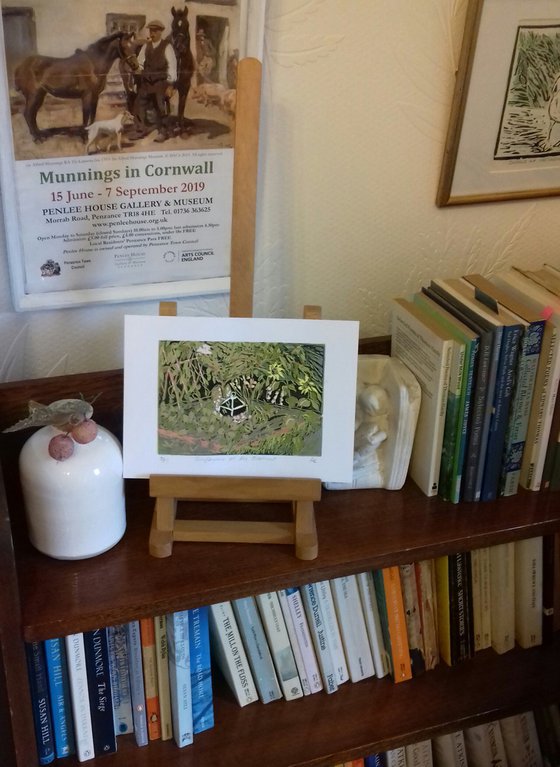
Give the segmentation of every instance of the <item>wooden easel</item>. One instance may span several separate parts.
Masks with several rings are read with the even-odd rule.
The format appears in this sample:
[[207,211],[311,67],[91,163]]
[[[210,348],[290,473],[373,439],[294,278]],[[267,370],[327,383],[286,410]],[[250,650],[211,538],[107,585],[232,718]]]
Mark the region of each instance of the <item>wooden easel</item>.
[[[318,556],[318,543],[313,502],[321,498],[321,483],[320,479],[150,475],[150,497],[156,498],[149,541],[149,554],[160,558],[171,556],[174,541],[192,541],[289,544],[295,546],[296,557],[307,561]],[[230,317],[251,317],[253,310],[253,276],[260,95],[261,65],[257,59],[248,58],[240,61],[238,69],[237,110],[233,184],[232,236],[230,300]],[[180,500],[192,502],[218,501],[223,502],[287,502],[291,504],[292,521],[214,520],[177,519],[177,507]],[[176,303],[163,301],[160,305],[160,315],[172,316],[176,315]],[[305,307],[304,317],[311,319],[320,318],[320,307]]]

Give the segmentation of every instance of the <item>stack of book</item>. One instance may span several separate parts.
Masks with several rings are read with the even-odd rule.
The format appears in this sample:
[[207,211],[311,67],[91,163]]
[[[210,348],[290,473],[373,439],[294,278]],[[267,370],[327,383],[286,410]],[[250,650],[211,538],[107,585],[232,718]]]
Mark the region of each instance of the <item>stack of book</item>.
[[214,726],[213,687],[214,663],[240,707],[259,702],[290,701],[318,693],[334,694],[341,685],[384,676],[399,684],[434,669],[441,660],[451,666],[468,659],[477,651],[491,647],[500,654],[517,645],[528,648],[543,642],[549,595],[543,593],[543,570],[549,567],[541,537],[326,580],[118,625],[26,644],[38,748],[43,764],[75,752],[81,762],[117,750],[118,735],[133,733],[138,747],[155,740],[173,740],[180,748],[192,743],[195,735]]
[[474,273],[460,278],[436,279],[407,299],[395,298],[392,307],[392,355],[402,360],[416,377],[422,390],[422,399],[410,465],[410,476],[427,496],[438,495],[452,502],[490,500],[516,493],[519,486],[531,490],[560,488],[560,404],[557,397],[560,378],[560,344],[556,338],[560,321],[560,270],[545,264],[542,269],[528,270],[513,268],[485,277]]

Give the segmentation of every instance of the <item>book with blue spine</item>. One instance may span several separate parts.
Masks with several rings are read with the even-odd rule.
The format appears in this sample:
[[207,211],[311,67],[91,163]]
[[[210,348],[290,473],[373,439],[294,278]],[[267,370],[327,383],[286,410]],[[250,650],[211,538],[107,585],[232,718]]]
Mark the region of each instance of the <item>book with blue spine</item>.
[[499,496],[501,480],[506,451],[506,438],[510,421],[511,410],[518,377],[518,371],[522,340],[529,324],[519,315],[464,278],[448,281],[489,320],[498,322],[502,327],[502,338],[488,442],[486,463],[483,480],[481,500],[494,500]]
[[138,619],[126,623],[128,653],[129,675],[133,716],[133,723],[135,739],[138,746],[144,746],[148,744],[148,734],[142,660],[142,650],[140,630],[140,625]]
[[547,320],[537,373],[525,447],[523,452],[519,484],[524,488],[536,491],[540,489],[547,445],[560,381],[560,300],[546,290],[516,270],[493,273],[490,281],[516,299],[524,303]]
[[45,639],[44,646],[48,677],[48,681],[56,754],[57,758],[62,758],[75,753],[75,745],[67,665],[65,644],[62,638]]
[[270,650],[254,596],[232,600],[232,605],[256,686],[261,700],[265,704],[283,697]]
[[188,610],[172,612],[166,616],[171,704],[173,727],[173,737],[179,748],[192,744],[194,736],[193,729],[193,713],[190,658],[189,627]]
[[507,496],[515,494],[518,489],[523,453],[525,447],[535,384],[546,327],[546,321],[540,312],[534,310],[526,302],[520,301],[479,274],[466,274],[465,279],[481,291],[519,316],[525,324],[521,342],[518,371],[506,439],[505,452],[500,483],[500,495]]
[[55,746],[48,688],[47,670],[43,642],[36,641],[25,644],[25,648],[31,697],[33,718],[39,765],[51,764],[55,758]]
[[208,607],[204,606],[188,610],[191,675],[191,686],[193,717],[193,730],[194,734],[210,729],[214,726],[214,714],[209,631]]
[[65,636],[65,643],[67,654],[67,660],[76,747],[76,753],[79,761],[86,761],[94,758],[95,754],[88,687],[88,683],[83,633],[78,632]]
[[107,633],[109,646],[109,665],[111,676],[113,703],[113,712],[116,734],[119,735],[133,732],[133,720],[129,674],[128,658],[127,632],[125,623],[108,627]]
[[379,752],[374,754],[369,755],[364,758],[364,767],[386,767],[387,763],[385,752]]
[[93,735],[95,756],[116,752],[116,739],[113,714],[111,684],[107,635],[107,628],[101,628],[84,632],[84,646]]

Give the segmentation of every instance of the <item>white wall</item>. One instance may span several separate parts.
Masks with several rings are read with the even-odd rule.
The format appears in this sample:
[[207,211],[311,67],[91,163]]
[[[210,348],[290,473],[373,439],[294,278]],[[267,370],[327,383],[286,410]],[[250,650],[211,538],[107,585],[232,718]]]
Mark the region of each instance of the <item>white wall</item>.
[[[467,0],[268,0],[262,101],[261,166],[259,181],[254,315],[278,317],[300,316],[304,303],[321,304],[325,319],[359,319],[363,336],[387,333],[390,297],[416,290],[434,276],[458,275],[469,270],[485,272],[514,263],[533,267],[545,261],[559,265],[560,218],[557,198],[477,205],[438,209],[434,204]],[[158,313],[156,302],[15,314],[11,301],[4,241],[0,241],[0,378],[33,377],[122,366],[122,316],[126,313]],[[227,296],[179,300],[180,314],[228,315]]]

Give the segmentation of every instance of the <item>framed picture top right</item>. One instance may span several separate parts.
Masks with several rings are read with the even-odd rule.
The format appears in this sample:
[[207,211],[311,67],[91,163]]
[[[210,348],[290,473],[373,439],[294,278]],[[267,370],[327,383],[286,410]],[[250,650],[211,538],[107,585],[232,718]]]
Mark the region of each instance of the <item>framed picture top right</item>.
[[436,201],[439,207],[454,205],[560,195],[560,4],[555,0],[469,0],[464,35]]

